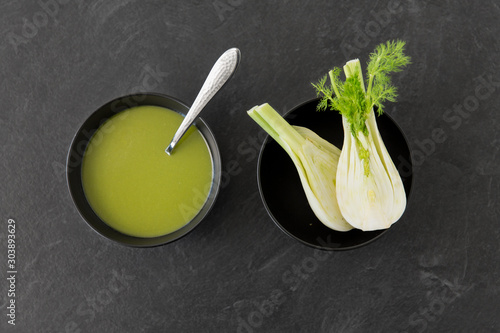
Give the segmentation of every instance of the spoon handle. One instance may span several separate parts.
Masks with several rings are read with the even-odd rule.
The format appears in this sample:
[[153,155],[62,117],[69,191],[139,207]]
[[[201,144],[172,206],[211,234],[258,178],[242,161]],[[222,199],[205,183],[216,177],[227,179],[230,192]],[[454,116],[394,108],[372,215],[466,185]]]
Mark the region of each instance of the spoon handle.
[[170,144],[165,151],[169,156],[173,149],[201,111],[212,98],[232,76],[238,65],[241,57],[239,49],[235,48],[231,48],[222,54],[212,68],[201,89],[192,105],[180,126],[176,132]]

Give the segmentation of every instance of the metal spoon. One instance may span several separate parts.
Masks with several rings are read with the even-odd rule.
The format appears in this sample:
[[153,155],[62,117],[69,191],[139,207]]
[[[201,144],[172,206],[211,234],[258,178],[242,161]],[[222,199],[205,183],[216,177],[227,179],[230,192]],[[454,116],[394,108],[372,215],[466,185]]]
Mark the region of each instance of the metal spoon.
[[231,77],[234,73],[239,63],[241,56],[240,52],[238,48],[231,48],[222,54],[212,68],[201,89],[192,105],[169,145],[165,151],[168,155],[171,155],[172,151],[178,142],[191,125],[197,116],[210,100]]

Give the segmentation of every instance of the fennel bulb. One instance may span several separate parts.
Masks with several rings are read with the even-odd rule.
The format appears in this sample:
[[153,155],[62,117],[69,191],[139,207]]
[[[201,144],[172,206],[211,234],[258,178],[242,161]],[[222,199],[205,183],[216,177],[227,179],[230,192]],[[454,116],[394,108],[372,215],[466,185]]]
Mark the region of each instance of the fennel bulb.
[[289,125],[268,103],[255,107],[248,111],[249,116],[253,119],[285,150],[292,160],[296,168],[309,205],[316,216],[323,224],[332,229],[339,231],[347,231],[353,228],[342,216],[337,200],[336,180],[337,174],[337,166],[341,153],[339,149],[307,128]]
[[339,111],[342,115],[344,131],[344,141],[337,169],[337,199],[341,213],[349,224],[364,231],[383,229],[388,228],[402,216],[406,206],[406,197],[401,178],[386,148],[378,130],[373,107],[377,105],[379,114],[383,112],[381,103],[386,100],[395,101],[396,88],[390,84],[388,73],[400,71],[402,67],[409,63],[409,57],[403,56],[404,42],[397,41],[379,45],[375,52],[371,54],[368,66],[368,89],[365,90],[360,63],[358,59],[347,62],[343,69],[347,79],[342,83],[339,76],[341,70],[337,68],[329,72],[331,87],[326,86],[326,77],[314,86],[318,92],[324,95],[319,105],[320,110],[330,107]]

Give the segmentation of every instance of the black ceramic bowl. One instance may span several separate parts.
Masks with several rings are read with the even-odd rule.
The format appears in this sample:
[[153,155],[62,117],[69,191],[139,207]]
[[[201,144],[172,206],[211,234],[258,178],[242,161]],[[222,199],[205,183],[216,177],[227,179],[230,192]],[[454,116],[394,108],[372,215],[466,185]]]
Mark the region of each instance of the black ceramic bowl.
[[[356,229],[346,232],[338,232],[327,227],[317,219],[309,205],[294,164],[284,150],[272,138],[267,137],[261,149],[258,162],[258,183],[261,196],[266,209],[273,220],[280,229],[293,238],[311,247],[327,250],[343,250],[352,249],[367,244],[381,236],[390,229],[365,232]],[[290,124],[302,126],[310,129],[323,138],[341,149],[343,142],[343,135],[342,118],[338,112],[328,111],[315,111],[319,99],[315,99],[297,106],[283,116]],[[384,114],[376,119],[378,127],[387,149],[402,178],[408,202],[411,189],[412,179],[412,162],[408,143],[402,131],[389,115]]]
[[87,145],[95,131],[109,118],[124,110],[137,106],[146,105],[164,107],[184,115],[188,112],[189,108],[183,103],[169,96],[157,94],[137,94],[118,98],[106,104],[93,113],[83,124],[74,137],[67,158],[67,178],[69,190],[73,200],[81,216],[94,230],[104,237],[125,245],[137,247],[149,247],[161,245],[177,240],[191,231],[201,222],[211,209],[218,193],[221,177],[221,156],[213,134],[207,125],[201,118],[197,118],[194,123],[203,136],[210,150],[213,168],[212,186],[207,200],[201,210],[192,220],[179,230],[162,236],[151,238],[143,238],[131,236],[121,233],[110,227],[96,215],[87,200],[83,188],[81,174],[82,161]]

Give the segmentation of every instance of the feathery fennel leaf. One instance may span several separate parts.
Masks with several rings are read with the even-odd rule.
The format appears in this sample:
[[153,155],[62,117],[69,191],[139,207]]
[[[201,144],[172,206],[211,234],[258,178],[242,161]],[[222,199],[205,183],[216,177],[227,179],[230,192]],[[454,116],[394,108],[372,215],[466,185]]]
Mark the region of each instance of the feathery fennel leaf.
[[361,144],[358,137],[360,131],[365,137],[369,135],[366,122],[371,111],[376,105],[379,116],[383,113],[383,105],[386,101],[395,102],[397,95],[397,88],[391,84],[389,73],[401,71],[403,67],[410,63],[410,57],[404,55],[405,41],[388,41],[377,46],[374,52],[370,54],[370,58],[367,69],[366,83],[368,87],[366,91],[360,64],[357,59],[348,62],[344,67],[345,81],[340,78],[341,68],[335,68],[328,73],[330,80],[330,85],[327,84],[326,76],[320,79],[318,83],[313,85],[321,99],[318,105],[318,110],[324,110],[328,109],[337,110],[350,123],[350,129],[358,147],[359,156],[365,163],[365,174],[369,173],[368,161],[369,155],[367,151]]

